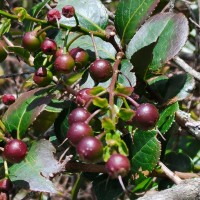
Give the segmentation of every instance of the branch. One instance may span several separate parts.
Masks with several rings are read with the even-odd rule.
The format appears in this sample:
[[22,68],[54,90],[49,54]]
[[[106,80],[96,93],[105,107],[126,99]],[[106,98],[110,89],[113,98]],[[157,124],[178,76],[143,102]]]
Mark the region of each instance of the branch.
[[177,64],[185,71],[191,75],[196,79],[199,81],[200,81],[200,73],[195,70],[190,66],[183,60],[179,57],[177,56],[175,56],[173,60],[174,60],[176,64]]
[[161,191],[154,194],[148,195],[146,195],[140,198],[137,199],[140,200],[166,200],[171,199],[176,200],[180,200],[199,199],[200,195],[200,178],[194,178],[196,179],[191,179],[183,181],[180,184],[173,187],[172,188]]

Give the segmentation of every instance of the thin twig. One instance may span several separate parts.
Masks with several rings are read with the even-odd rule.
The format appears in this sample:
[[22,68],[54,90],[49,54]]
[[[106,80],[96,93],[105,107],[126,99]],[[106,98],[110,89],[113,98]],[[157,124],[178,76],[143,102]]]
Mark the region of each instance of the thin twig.
[[177,64],[185,71],[191,75],[196,79],[199,81],[200,81],[200,73],[195,70],[190,66],[183,60],[179,57],[177,56],[175,56],[173,60],[174,60],[176,64]]

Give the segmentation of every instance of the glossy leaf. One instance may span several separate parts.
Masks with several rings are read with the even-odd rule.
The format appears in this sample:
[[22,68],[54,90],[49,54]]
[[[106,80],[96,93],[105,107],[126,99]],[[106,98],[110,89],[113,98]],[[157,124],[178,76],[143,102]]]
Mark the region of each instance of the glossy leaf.
[[107,108],[108,106],[108,102],[106,98],[95,97],[94,99],[93,97],[93,103],[94,105],[99,107],[102,108]]
[[34,142],[33,143],[25,159],[25,160],[17,164],[12,165],[9,169],[9,176],[11,180],[17,187],[17,185],[24,188],[28,188],[33,191],[47,192],[52,193],[56,193],[58,192],[56,188],[53,184],[49,179],[53,174],[58,173],[62,170],[62,167],[54,157],[53,153],[55,153],[55,149],[54,148],[50,142],[46,140],[41,140],[37,142],[36,141]]
[[153,170],[159,160],[161,147],[160,148],[160,144],[156,137],[157,133],[157,132],[153,130],[149,131],[136,130],[133,137],[134,144],[133,145],[133,153],[132,151],[133,157],[132,156],[131,161],[132,167],[131,168],[134,173],[138,173],[142,172],[147,171],[149,172]]
[[132,86],[133,88],[136,84],[136,78],[135,73],[131,70],[133,70],[133,66],[129,60],[125,59],[123,59],[121,63],[120,73],[121,72],[120,74],[119,72],[118,78],[118,82],[122,84],[124,85],[122,86],[128,86],[126,87]]
[[123,94],[127,96],[130,96],[132,93],[134,89],[133,87],[123,87],[125,86],[121,84],[117,84],[116,89],[115,90],[116,94]]
[[176,55],[181,49],[184,46],[188,36],[189,30],[187,18],[181,13],[177,14],[173,13],[162,13],[156,15],[152,17],[138,30],[136,34],[131,40],[127,48],[126,54],[129,59],[138,51],[143,48],[148,46],[156,42],[156,44],[153,50],[153,57],[151,63],[148,67],[152,70],[157,70],[165,63]]
[[144,22],[155,8],[160,1],[161,0],[121,0],[117,8],[115,20],[115,24],[117,32],[121,39],[121,42],[123,45],[128,43],[136,32],[137,30]]
[[103,128],[107,131],[115,130],[115,125],[114,125],[112,120],[110,118],[106,117],[105,117],[101,120],[102,124],[102,128]]
[[125,121],[128,121],[132,119],[134,115],[134,111],[130,109],[122,108],[121,108],[118,114],[121,119]]
[[[75,8],[75,12],[77,16],[80,26],[81,26],[89,30],[98,31],[103,31],[107,25],[108,20],[108,16],[106,10],[106,9],[102,3],[98,0],[86,0],[88,1],[81,0],[77,1],[73,0],[59,0],[56,9],[58,9],[60,12],[64,6],[67,5],[71,5]],[[70,26],[74,26],[76,25],[75,18],[67,18],[63,16],[62,17],[60,20],[60,22],[66,25]]]
[[158,120],[157,124],[158,128],[161,133],[165,133],[169,130],[171,126],[174,121],[175,116],[175,112],[179,109],[179,107],[178,103],[175,103],[171,105],[164,109],[160,114],[159,120]]
[[8,32],[9,32],[11,25],[11,20],[6,18],[2,18],[4,19],[1,19],[0,28],[0,37],[2,37],[2,35]]
[[3,122],[6,128],[9,133],[13,134],[14,138],[16,133],[19,138],[20,138],[24,135],[28,128],[38,116],[50,102],[52,97],[46,93],[52,88],[50,86],[49,88],[41,89],[35,89],[24,93],[11,105],[9,107],[2,119]]
[[80,72],[74,73],[68,76],[65,82],[67,85],[71,85],[78,81],[80,78],[81,80],[82,75],[83,77],[84,71],[82,71]]

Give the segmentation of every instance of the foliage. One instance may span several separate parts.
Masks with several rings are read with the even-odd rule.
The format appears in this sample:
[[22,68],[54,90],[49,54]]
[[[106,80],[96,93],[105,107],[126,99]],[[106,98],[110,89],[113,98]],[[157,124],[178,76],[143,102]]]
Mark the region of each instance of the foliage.
[[[193,27],[189,26],[188,18],[182,12],[172,12],[167,1],[153,0],[121,0],[117,5],[116,12],[111,15],[105,5],[99,0],[60,0],[54,7],[62,14],[62,8],[67,5],[73,6],[75,10],[73,17],[68,18],[62,15],[61,19],[54,23],[47,21],[48,12],[44,4],[52,5],[50,0],[45,0],[31,7],[16,7],[12,13],[2,6],[0,12],[1,19],[0,26],[0,35],[7,44],[6,50],[10,56],[17,57],[19,61],[24,62],[33,74],[43,78],[47,76],[46,71],[53,73],[51,83],[42,88],[34,82],[33,75],[28,75],[20,89],[19,95],[14,103],[6,108],[1,117],[0,128],[1,151],[7,141],[16,138],[25,142],[29,150],[24,160],[19,163],[10,163],[3,157],[1,175],[10,179],[16,188],[42,193],[57,194],[61,193],[54,183],[53,178],[60,174],[71,172],[88,172],[85,178],[92,182],[92,187],[97,199],[110,199],[123,198],[124,194],[137,199],[138,192],[144,192],[153,188],[160,188],[160,184],[166,179],[162,177],[153,182],[152,176],[166,173],[159,168],[159,161],[164,162],[169,169],[184,172],[194,172],[195,166],[200,164],[196,161],[199,151],[190,145],[196,140],[190,136],[184,139],[180,136],[180,141],[174,149],[173,139],[176,135],[179,124],[176,120],[176,112],[181,109],[180,102],[188,97],[195,86],[195,81],[192,75],[186,73],[176,74],[171,67],[173,58],[180,53],[187,42]],[[81,121],[81,113],[74,121],[87,124],[92,128],[94,136],[101,141],[103,148],[101,155],[91,155],[100,162],[84,161],[76,150],[76,146],[72,146],[67,134],[69,127],[68,118],[73,109],[81,106],[88,111],[90,116],[87,120]],[[21,38],[27,32],[36,31],[36,36],[42,44],[45,37],[55,41],[57,46],[57,53],[51,53],[40,49],[34,52],[29,52],[20,41],[14,39],[12,29],[16,28],[14,22],[20,23],[20,30]],[[156,120],[149,130],[137,127],[135,114],[140,103],[148,103],[154,106],[159,113],[151,113],[144,121],[154,116]],[[116,153],[121,154],[130,160],[130,169],[121,169],[117,180],[108,176],[105,166],[110,157]],[[94,81],[90,73],[90,66],[97,59],[104,59],[112,65],[112,72],[102,67]],[[85,66],[80,67],[82,62],[85,58],[79,58],[69,53],[78,46],[90,57]],[[72,197],[75,199],[83,181],[77,181],[72,190]],[[59,62],[55,68],[54,61],[60,59],[64,53],[74,62],[66,61]],[[102,82],[97,76],[106,76],[110,73],[114,75]],[[193,154],[183,147],[189,145]],[[124,187],[133,189],[123,192]],[[86,146],[86,152],[90,148],[96,148],[91,146]],[[81,156],[90,158],[90,153]],[[81,130],[75,130],[77,136]],[[83,92],[78,94],[82,89],[87,89]],[[44,71],[40,72],[41,66]]]

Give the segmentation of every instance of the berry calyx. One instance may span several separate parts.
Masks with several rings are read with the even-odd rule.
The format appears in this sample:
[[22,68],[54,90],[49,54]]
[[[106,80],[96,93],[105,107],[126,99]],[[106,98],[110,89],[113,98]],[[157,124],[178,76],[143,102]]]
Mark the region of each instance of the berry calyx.
[[4,61],[5,60],[7,56],[6,45],[4,41],[2,40],[0,40],[0,62]]
[[31,52],[35,52],[35,51],[39,50],[40,46],[41,46],[42,38],[43,37],[37,37],[37,31],[33,31],[25,33],[22,39],[22,46],[27,50]]
[[157,109],[153,104],[147,103],[142,103],[136,110],[136,112],[132,120],[133,124],[138,128],[144,130],[148,130],[154,128],[159,118],[159,113]]
[[78,47],[76,48],[71,49],[69,53],[73,58],[75,60],[75,64],[77,68],[80,68],[85,67],[88,62],[89,58],[89,57],[88,53],[83,49]]
[[22,141],[17,139],[12,139],[14,140],[11,140],[5,145],[3,153],[4,158],[11,163],[18,163],[22,161],[25,157],[27,152],[27,148],[26,144]]
[[52,9],[48,11],[47,14],[47,18],[49,22],[54,23],[58,21],[56,20],[60,20],[61,16],[60,12],[56,9]]
[[97,59],[97,60],[93,62],[90,66],[89,71],[91,76],[94,81],[99,82],[104,82],[111,78],[113,74],[113,69],[110,62],[106,60],[102,59]]
[[85,88],[81,90],[77,93],[76,98],[76,103],[81,106],[84,106],[92,97],[90,93],[91,88]]
[[69,125],[70,125],[77,122],[85,122],[91,114],[85,109],[83,108],[77,108],[73,110],[70,114],[68,118],[68,121]]
[[75,15],[75,11],[74,7],[70,5],[67,5],[63,7],[62,10],[62,15],[66,17],[66,18],[70,18],[74,16]]
[[112,154],[106,164],[106,169],[110,177],[115,178],[117,178],[119,175],[123,177],[127,175],[130,170],[130,163],[129,159],[125,156],[120,154]]
[[8,192],[12,190],[13,186],[13,184],[11,180],[7,178],[3,178],[5,179],[1,179],[0,182],[0,191],[4,192]]
[[98,139],[94,137],[88,136],[89,137],[84,137],[79,143],[76,148],[77,153],[78,153],[81,160],[87,162],[95,163],[101,160],[102,159],[103,151],[103,146],[102,142]]
[[43,67],[40,67],[35,73],[33,77],[33,81],[39,86],[43,87],[49,85],[51,82],[53,78],[52,72]]
[[74,59],[68,54],[64,54],[59,56],[55,59],[54,64],[55,70],[62,73],[66,74],[71,72],[74,68],[75,64]]
[[78,123],[73,123],[69,128],[67,133],[67,137],[70,143],[74,146],[76,146],[83,138],[87,136],[91,136],[93,135],[93,131],[91,127],[87,124],[83,122],[76,122]]
[[6,105],[10,105],[14,103],[16,99],[14,98],[16,97],[10,94],[4,94],[2,97],[2,103]]
[[41,45],[41,49],[44,54],[49,55],[53,55],[55,54],[57,49],[57,45],[55,41],[51,39],[45,39]]

